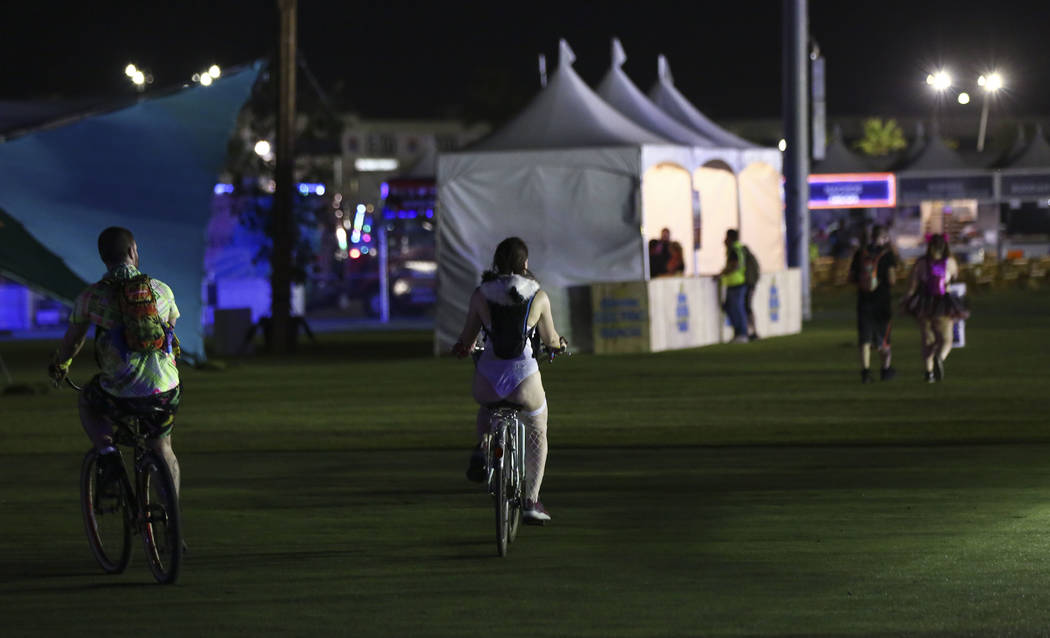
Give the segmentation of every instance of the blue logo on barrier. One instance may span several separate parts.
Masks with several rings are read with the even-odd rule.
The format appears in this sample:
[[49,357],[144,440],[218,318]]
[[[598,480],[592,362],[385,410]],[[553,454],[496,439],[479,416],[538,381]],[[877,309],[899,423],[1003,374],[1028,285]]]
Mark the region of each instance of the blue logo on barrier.
[[770,288],[769,297],[769,314],[771,322],[778,322],[779,318],[779,313],[780,303],[778,293],[778,289],[775,284],[772,284]]
[[689,326],[689,312],[687,296],[684,292],[684,288],[683,287],[677,295],[676,316],[676,323],[679,332],[688,332]]

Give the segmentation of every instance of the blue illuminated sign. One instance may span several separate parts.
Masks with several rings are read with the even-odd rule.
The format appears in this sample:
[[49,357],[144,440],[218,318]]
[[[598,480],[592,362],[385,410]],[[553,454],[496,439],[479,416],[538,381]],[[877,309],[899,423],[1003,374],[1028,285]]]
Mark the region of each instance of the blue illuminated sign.
[[896,207],[896,177],[890,173],[857,173],[855,174],[818,174],[808,176],[809,190],[809,209],[830,209],[880,207]]

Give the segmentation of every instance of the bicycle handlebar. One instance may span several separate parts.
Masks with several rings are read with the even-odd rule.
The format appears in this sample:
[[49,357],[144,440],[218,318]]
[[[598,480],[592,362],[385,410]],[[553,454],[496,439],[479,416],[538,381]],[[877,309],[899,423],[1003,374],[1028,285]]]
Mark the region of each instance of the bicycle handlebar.
[[544,344],[541,347],[541,351],[548,363],[552,363],[557,356],[571,356],[572,353],[569,350],[567,345],[557,348],[551,348]]
[[[571,356],[572,352],[568,349],[567,345],[560,348],[551,348],[545,344],[541,344],[540,349],[541,357],[537,357],[537,360],[541,358],[550,363],[558,356]],[[474,347],[470,350],[470,354],[476,363],[485,348],[483,345],[475,343]]]

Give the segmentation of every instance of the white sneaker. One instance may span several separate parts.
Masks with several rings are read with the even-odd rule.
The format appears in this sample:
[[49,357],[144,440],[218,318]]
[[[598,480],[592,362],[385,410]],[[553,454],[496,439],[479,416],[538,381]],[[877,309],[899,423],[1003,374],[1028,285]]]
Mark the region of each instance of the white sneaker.
[[742,335],[734,338],[730,343],[738,344],[741,343],[749,343],[749,339],[746,335]]
[[522,516],[526,524],[535,525],[543,525],[550,521],[551,517],[546,511],[541,502],[538,501],[534,502],[526,500],[524,508],[522,512]]

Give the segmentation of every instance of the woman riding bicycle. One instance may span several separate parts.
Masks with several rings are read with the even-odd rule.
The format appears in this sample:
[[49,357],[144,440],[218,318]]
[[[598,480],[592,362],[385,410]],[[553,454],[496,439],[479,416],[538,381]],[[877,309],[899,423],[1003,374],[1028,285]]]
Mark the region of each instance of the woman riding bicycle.
[[467,476],[478,483],[485,479],[485,455],[480,442],[490,426],[490,411],[484,406],[502,401],[520,405],[526,429],[526,500],[522,515],[527,523],[541,524],[551,519],[538,498],[546,463],[548,410],[538,364],[533,355],[531,337],[537,329],[543,344],[552,350],[563,350],[567,342],[556,331],[548,298],[528,268],[528,247],[519,237],[509,237],[499,244],[493,257],[493,269],[484,273],[481,284],[472,295],[465,324],[453,351],[461,358],[469,354],[480,330],[485,331],[486,347],[478,359],[473,382],[473,396],[480,406],[477,417],[477,447],[472,454]]

